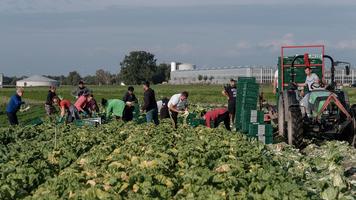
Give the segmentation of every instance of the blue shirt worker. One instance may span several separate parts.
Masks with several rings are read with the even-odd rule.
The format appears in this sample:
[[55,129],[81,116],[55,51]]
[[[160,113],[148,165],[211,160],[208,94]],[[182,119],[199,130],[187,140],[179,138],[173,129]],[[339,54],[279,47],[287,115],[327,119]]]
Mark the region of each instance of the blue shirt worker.
[[22,88],[17,88],[16,93],[16,94],[11,97],[9,102],[6,108],[6,110],[8,118],[10,125],[18,125],[18,119],[16,114],[17,112],[20,108],[23,103],[24,105],[24,103],[21,98],[22,97],[24,93],[24,89]]

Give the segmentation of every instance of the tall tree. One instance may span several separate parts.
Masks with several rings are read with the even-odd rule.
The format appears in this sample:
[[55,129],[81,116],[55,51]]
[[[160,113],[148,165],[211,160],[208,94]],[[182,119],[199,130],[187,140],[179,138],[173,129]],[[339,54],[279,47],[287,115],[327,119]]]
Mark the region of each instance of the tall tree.
[[155,73],[153,77],[151,78],[154,80],[152,80],[154,84],[165,82],[165,81],[169,81],[170,75],[170,65],[164,63],[160,63],[162,64],[158,65]]
[[69,85],[77,85],[81,79],[81,78],[80,74],[76,71],[72,71],[71,73],[70,71],[68,77],[67,77],[65,82],[67,82],[64,84]]
[[198,80],[201,81],[203,80],[203,76],[202,75],[198,75]]
[[204,75],[203,79],[205,83],[208,79],[208,76],[206,75]]
[[97,77],[94,75],[88,75],[84,77],[83,78],[84,82],[88,85],[96,85],[98,84]]
[[124,59],[120,64],[121,65],[120,78],[125,84],[140,84],[144,81],[149,80],[147,81],[152,81],[152,78],[156,70],[156,60],[154,57],[154,55],[148,52],[142,51],[134,51],[127,55],[126,55]]
[[98,83],[101,85],[107,85],[111,84],[112,75],[111,74],[109,71],[105,71],[102,69],[100,69],[96,71],[96,75]]

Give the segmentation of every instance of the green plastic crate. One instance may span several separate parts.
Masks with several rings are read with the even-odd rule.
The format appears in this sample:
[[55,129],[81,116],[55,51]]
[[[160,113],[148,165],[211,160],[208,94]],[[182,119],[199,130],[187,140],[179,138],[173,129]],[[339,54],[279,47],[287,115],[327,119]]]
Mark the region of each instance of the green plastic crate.
[[241,122],[241,131],[244,133],[248,133],[249,131],[249,125],[252,123],[264,123],[264,114],[262,111],[252,110],[243,110],[242,112],[241,119],[240,124]]
[[238,77],[238,83],[241,83],[246,82],[250,83],[253,82],[251,83],[256,83],[256,78],[254,77]]
[[255,110],[251,110],[250,113],[250,118],[249,122],[254,123],[264,123],[264,112],[262,111]]
[[27,122],[27,123],[24,125],[35,126],[43,124],[43,120],[41,118],[37,117],[38,118],[35,118]]
[[97,124],[96,122],[84,120],[74,120],[73,124],[74,122],[74,126],[75,125],[79,127],[86,126],[96,126]]
[[193,127],[196,127],[200,125],[205,125],[205,120],[201,118],[198,118],[196,113],[189,113],[189,116],[188,114],[186,121],[188,122],[186,123]]
[[251,137],[258,139],[260,141],[265,144],[272,144],[273,142],[273,127],[269,124],[254,123],[250,123],[249,128],[248,136]]

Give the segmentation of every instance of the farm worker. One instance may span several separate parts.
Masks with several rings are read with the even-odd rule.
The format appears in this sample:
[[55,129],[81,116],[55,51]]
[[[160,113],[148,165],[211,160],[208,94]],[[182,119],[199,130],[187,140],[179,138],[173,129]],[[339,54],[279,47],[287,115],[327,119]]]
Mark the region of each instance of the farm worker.
[[56,87],[54,86],[50,86],[47,96],[46,102],[45,105],[45,110],[47,115],[50,116],[55,112],[55,109],[53,105],[53,97],[57,96],[56,93]]
[[301,93],[302,96],[304,96],[304,87],[307,86],[309,91],[312,91],[311,85],[314,83],[319,83],[319,77],[314,73],[312,73],[312,71],[310,67],[306,67],[305,69],[306,79],[304,84],[302,84],[303,88],[302,92]]
[[230,79],[230,84],[227,86],[225,86],[223,91],[222,92],[223,95],[227,97],[228,101],[228,109],[231,122],[234,122],[236,109],[236,99],[237,93],[236,82],[234,79]]
[[85,111],[89,113],[90,117],[91,116],[94,114],[99,112],[99,108],[95,99],[94,100],[94,95],[90,94],[87,99],[87,102],[84,108]]
[[105,100],[107,99],[102,99],[101,103],[104,108],[106,112],[106,118],[109,119],[112,115],[116,117],[116,119],[120,119],[123,115],[123,113],[125,106],[125,102],[121,100],[117,99],[113,99]]
[[136,97],[134,93],[134,87],[130,86],[129,86],[127,91],[123,98],[123,101],[126,103],[123,115],[123,120],[125,121],[129,121],[133,120],[133,112],[135,109],[135,104],[139,103],[138,102],[138,99]]
[[74,105],[78,111],[79,112],[84,114],[85,116],[89,114],[84,110],[84,109],[88,101],[88,98],[89,94],[85,94],[87,95],[83,95],[78,98]]
[[218,108],[207,112],[206,113],[202,112],[203,118],[206,122],[206,126],[210,128],[211,126],[211,124],[212,120],[214,124],[214,128],[218,127],[218,125],[222,122],[224,122],[225,128],[230,131],[231,131],[230,124],[229,112],[228,111],[226,108]]
[[173,95],[170,99],[168,103],[169,112],[171,119],[172,119],[174,128],[176,129],[177,127],[178,114],[180,113],[184,113],[188,111],[188,102],[187,100],[189,93],[186,91],[181,92],[181,93]]
[[24,89],[22,88],[17,88],[16,93],[11,97],[9,102],[6,108],[6,110],[8,118],[10,125],[18,125],[18,119],[16,114],[17,112],[20,108],[22,104],[26,104],[22,101],[21,97],[22,97],[24,93]]
[[158,101],[157,104],[160,116],[160,119],[170,118],[168,106],[169,99],[167,97],[163,97],[165,98],[162,98],[162,100]]
[[[312,71],[310,67],[307,67],[305,68],[306,80],[304,84],[302,84],[303,88],[300,94],[303,97],[300,103],[303,106],[307,106],[310,94],[309,92],[313,90],[311,87],[313,83],[319,83],[319,77],[314,73],[312,73]],[[304,87],[307,86],[309,93],[308,91],[306,95],[304,92]]]
[[141,109],[142,112],[146,112],[146,119],[147,123],[154,122],[156,126],[157,125],[159,124],[158,115],[158,109],[154,90],[150,88],[150,84],[147,80],[143,85],[144,95],[144,103]]
[[72,122],[76,119],[80,119],[78,111],[74,105],[68,100],[64,99],[60,100],[56,95],[53,99],[53,103],[54,105],[58,105],[60,108],[60,122],[63,122],[65,114],[67,114],[66,122],[68,123]]
[[278,69],[277,69],[274,74],[274,77],[272,85],[273,83],[273,94],[277,94],[278,90]]
[[73,93],[72,91],[72,95],[76,98],[78,98],[83,95],[91,93],[90,92],[90,91],[86,86],[85,88],[84,81],[82,80],[80,81],[79,82],[78,87]]

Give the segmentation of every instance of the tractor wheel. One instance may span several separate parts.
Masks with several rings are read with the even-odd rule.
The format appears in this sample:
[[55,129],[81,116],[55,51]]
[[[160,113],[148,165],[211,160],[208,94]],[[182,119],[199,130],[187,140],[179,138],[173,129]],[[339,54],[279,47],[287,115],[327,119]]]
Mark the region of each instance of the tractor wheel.
[[351,146],[356,147],[356,119],[353,117],[350,124],[348,126],[343,132],[342,135],[342,140],[346,140]]
[[349,126],[346,130],[343,135],[346,135],[347,140],[351,146],[355,147],[356,149],[356,104],[352,105],[351,108],[352,120]]
[[289,145],[293,145],[298,148],[299,148],[302,146],[303,140],[303,124],[301,111],[299,107],[297,106],[293,106],[291,107],[290,107],[288,112],[289,118],[287,125],[288,131],[288,143]]
[[286,132],[285,113],[284,109],[284,105],[283,96],[284,95],[280,94],[278,104],[278,132],[279,136],[280,136],[284,137]]

